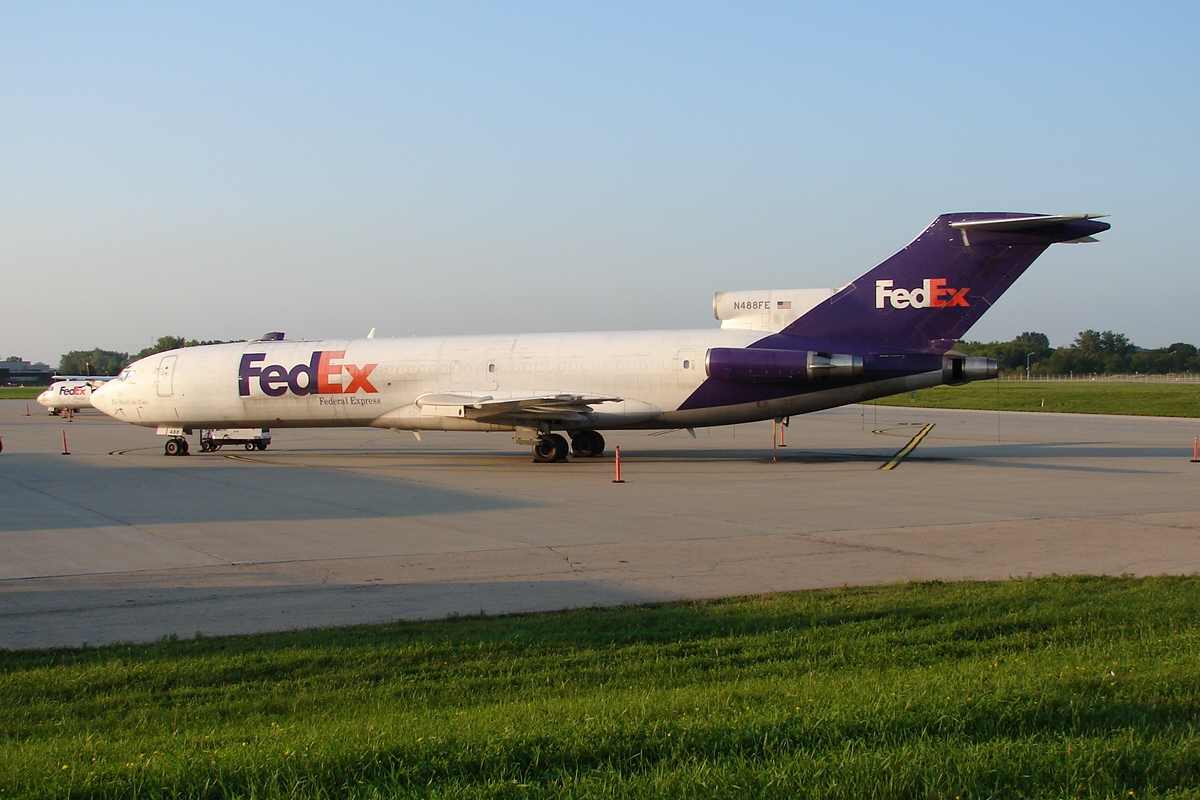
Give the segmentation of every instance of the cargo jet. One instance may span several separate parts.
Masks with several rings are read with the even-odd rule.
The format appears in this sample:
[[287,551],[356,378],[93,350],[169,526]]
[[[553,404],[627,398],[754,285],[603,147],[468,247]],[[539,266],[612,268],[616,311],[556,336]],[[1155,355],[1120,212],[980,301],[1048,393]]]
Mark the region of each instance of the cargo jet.
[[943,384],[955,385],[997,376],[996,361],[955,353],[954,344],[1051,243],[1088,241],[1111,226],[1092,215],[1040,215],[1005,213],[959,213],[940,216],[908,246],[853,282],[834,289],[721,292],[713,299],[720,330],[609,332],[381,339],[290,341],[278,333],[250,342],[191,347],[158,354],[137,361],[92,395],[92,405],[117,419],[158,429],[171,456],[188,452],[186,435],[197,429],[365,426],[399,430],[512,431],[514,443],[532,446],[535,462],[599,456],[606,448],[600,430],[683,429],[777,419]]
[[98,386],[111,379],[107,377],[63,377],[52,384],[36,398],[37,402],[48,409],[50,415],[59,415],[62,411],[88,409],[92,408],[91,395]]

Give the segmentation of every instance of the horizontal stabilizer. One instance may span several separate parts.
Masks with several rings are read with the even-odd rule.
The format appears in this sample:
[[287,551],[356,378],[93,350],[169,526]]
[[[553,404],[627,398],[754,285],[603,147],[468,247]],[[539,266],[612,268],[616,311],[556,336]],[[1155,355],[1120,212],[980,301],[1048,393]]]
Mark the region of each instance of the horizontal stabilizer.
[[1017,237],[1040,239],[1061,243],[1080,243],[1097,241],[1090,235],[1108,229],[1108,224],[1092,221],[1108,215],[1086,214],[1069,214],[1065,215],[1026,215],[1003,217],[988,217],[949,222],[949,226],[961,232],[964,244],[970,246],[981,240],[974,235],[1010,235]]
[[1073,215],[1037,215],[1024,217],[968,220],[950,223],[951,227],[965,231],[985,231],[1006,232],[1019,230],[1023,231],[1066,223],[1103,218],[1109,215],[1085,214],[1075,214]]

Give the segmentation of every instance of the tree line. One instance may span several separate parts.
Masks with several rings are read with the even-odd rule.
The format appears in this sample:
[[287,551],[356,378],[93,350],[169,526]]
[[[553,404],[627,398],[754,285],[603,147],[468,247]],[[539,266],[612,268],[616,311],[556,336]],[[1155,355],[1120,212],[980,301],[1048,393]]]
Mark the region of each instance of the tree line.
[[61,357],[58,372],[64,375],[86,375],[105,376],[116,375],[129,363],[156,353],[179,348],[222,343],[245,340],[187,340],[183,337],[171,336],[162,336],[152,345],[132,355],[123,352],[111,351],[95,348],[89,351],[71,351]]
[[1195,345],[1179,342],[1158,349],[1141,348],[1131,342],[1127,336],[1110,330],[1100,332],[1090,329],[1081,332],[1068,347],[1051,348],[1047,335],[1036,332],[1025,332],[1008,342],[960,342],[956,349],[969,355],[984,356],[995,359],[1003,372],[1025,372],[1028,366],[1030,375],[1141,374],[1169,374],[1200,373],[1200,356]]

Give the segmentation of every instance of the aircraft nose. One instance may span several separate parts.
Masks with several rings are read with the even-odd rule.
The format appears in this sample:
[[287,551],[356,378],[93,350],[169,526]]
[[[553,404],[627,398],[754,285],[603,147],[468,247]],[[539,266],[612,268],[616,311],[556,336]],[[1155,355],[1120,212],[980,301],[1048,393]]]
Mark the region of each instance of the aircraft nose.
[[90,400],[94,407],[107,413],[114,407],[112,400],[114,385],[115,382],[105,382],[91,391]]

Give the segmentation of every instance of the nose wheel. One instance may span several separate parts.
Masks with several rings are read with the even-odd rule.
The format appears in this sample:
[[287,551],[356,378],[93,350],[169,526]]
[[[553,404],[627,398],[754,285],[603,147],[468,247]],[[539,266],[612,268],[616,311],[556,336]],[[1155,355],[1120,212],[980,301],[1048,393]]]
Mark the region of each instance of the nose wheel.
[[172,437],[167,440],[164,449],[165,455],[171,456],[184,455],[189,455],[189,447],[187,439],[182,437]]

